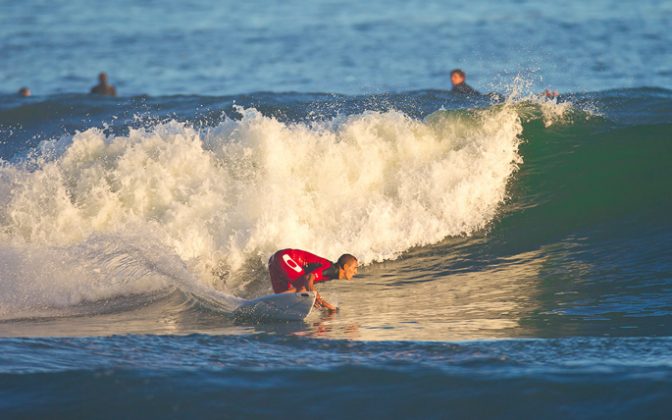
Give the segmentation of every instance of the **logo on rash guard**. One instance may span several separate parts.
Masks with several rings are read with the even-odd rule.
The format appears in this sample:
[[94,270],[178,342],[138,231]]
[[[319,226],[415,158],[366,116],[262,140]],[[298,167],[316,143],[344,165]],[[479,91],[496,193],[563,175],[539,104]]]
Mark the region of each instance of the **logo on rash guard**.
[[298,273],[300,273],[303,271],[301,267],[287,254],[283,254],[282,257],[283,261],[292,269]]

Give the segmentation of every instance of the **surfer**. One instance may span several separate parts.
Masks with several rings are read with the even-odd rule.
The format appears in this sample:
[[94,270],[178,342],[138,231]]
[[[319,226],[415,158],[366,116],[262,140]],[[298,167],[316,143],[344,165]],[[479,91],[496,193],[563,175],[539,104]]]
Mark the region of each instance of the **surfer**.
[[90,93],[93,94],[108,96],[116,96],[116,88],[108,83],[108,77],[105,72],[101,72],[98,77],[99,81],[98,85],[91,88]]
[[453,69],[450,74],[452,86],[452,92],[461,94],[466,95],[479,95],[481,94],[466,83],[466,74],[460,69]]
[[338,308],[324,300],[315,289],[315,283],[336,279],[342,279],[351,280],[357,274],[358,266],[358,259],[350,254],[344,254],[334,263],[326,259],[306,251],[297,249],[284,249],[276,252],[269,260],[269,271],[274,292],[277,294],[282,293],[294,293],[308,290],[316,293],[315,307],[322,307],[334,312]]
[[18,95],[21,97],[27,97],[31,96],[31,92],[29,88],[27,87],[21,87],[18,92]]

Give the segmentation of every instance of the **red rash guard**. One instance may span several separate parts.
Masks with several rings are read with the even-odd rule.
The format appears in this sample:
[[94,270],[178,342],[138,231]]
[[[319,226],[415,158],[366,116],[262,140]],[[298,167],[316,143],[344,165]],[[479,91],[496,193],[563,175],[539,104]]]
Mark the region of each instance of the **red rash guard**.
[[337,277],[338,272],[332,262],[326,259],[306,251],[295,249],[283,249],[275,253],[269,260],[269,271],[274,292],[281,293],[288,290],[294,286],[294,282],[303,276],[310,273],[315,276],[314,282],[326,281]]

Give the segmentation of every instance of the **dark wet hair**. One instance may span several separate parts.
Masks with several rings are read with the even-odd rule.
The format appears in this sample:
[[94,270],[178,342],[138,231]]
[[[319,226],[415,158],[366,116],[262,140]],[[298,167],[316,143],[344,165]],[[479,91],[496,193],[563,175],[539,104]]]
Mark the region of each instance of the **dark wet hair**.
[[357,258],[350,254],[342,254],[338,259],[337,264],[340,268],[344,268],[346,264],[358,261]]
[[466,78],[466,74],[460,69],[453,69],[450,74],[452,76],[453,74],[457,74],[461,76],[462,78]]

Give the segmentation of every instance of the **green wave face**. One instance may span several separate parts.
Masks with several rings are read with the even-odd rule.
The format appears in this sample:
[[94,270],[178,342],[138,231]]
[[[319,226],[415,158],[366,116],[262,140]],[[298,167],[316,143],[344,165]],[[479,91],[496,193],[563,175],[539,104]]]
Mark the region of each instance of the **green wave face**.
[[672,183],[670,159],[672,155],[672,125],[668,124],[621,127],[604,120],[584,121],[561,127],[545,128],[539,120],[524,124],[523,143],[520,150],[525,162],[510,186],[511,199],[505,210],[506,215],[497,229],[515,231],[517,237],[529,237],[547,240],[593,226],[606,225],[611,229],[617,224],[626,222],[644,224],[669,223],[669,215],[672,208]]
[[[444,256],[444,272],[482,270],[536,261],[542,268],[548,263],[567,273],[575,266],[592,267],[573,275],[574,279],[604,276],[594,267],[629,264],[634,273],[619,272],[619,279],[628,282],[635,278],[658,278],[669,270],[662,261],[668,253],[672,223],[672,125],[668,109],[672,109],[668,91],[601,93],[599,97],[575,100],[564,109],[557,108],[545,109],[543,102],[526,101],[496,106],[509,106],[515,109],[522,123],[521,141],[518,151],[523,161],[508,182],[507,197],[498,214],[486,229],[470,237],[450,238],[428,250],[411,251],[410,255]],[[468,120],[473,118],[472,111],[442,111],[443,115],[433,115],[428,118],[444,122],[457,119]],[[534,267],[534,278],[546,277]]]

